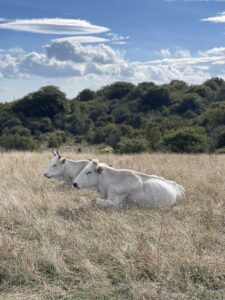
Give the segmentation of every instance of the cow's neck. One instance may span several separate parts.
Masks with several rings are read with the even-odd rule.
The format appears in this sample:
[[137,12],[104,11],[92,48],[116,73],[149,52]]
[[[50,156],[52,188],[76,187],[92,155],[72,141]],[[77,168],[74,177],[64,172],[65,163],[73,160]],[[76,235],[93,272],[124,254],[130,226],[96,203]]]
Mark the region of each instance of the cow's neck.
[[64,165],[63,175],[66,181],[72,183],[73,179],[79,174],[82,169],[88,162],[89,161],[80,161],[66,160],[65,164]]
[[97,185],[97,189],[99,193],[103,199],[106,199],[108,194],[106,186],[105,186],[103,177],[100,173],[100,175],[98,175]]
[[108,192],[109,186],[107,180],[107,178],[109,178],[113,181],[115,173],[114,174],[113,169],[109,168],[108,169],[105,165],[103,172],[98,176],[98,190],[102,197],[106,199],[108,196]]
[[71,173],[73,173],[70,171],[72,171],[69,165],[68,161],[66,161],[64,165],[64,169],[62,173],[62,176],[66,182],[71,183],[69,182],[73,183],[72,182],[73,177]]

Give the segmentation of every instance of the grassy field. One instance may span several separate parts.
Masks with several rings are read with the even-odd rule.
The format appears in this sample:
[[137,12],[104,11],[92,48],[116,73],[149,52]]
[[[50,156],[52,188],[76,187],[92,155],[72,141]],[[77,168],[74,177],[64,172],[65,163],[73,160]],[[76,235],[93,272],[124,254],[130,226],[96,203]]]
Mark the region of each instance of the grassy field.
[[[100,155],[99,160],[111,164],[115,167],[129,168],[150,174],[156,174],[176,181],[184,186],[187,192],[187,202],[170,210],[157,210],[130,208],[121,210],[101,209],[91,205],[84,209],[75,208],[83,203],[90,202],[97,196],[94,192],[83,190],[78,191],[69,187],[65,188],[58,181],[45,179],[42,175],[51,157],[51,153],[13,153],[1,153],[0,168],[1,172],[0,187],[0,299],[8,300],[21,299],[129,299],[158,299],[162,300],[173,299],[181,300],[186,299],[225,299],[225,156],[199,155],[148,154],[128,156]],[[91,155],[69,153],[65,153],[65,157],[74,159],[89,158]]]

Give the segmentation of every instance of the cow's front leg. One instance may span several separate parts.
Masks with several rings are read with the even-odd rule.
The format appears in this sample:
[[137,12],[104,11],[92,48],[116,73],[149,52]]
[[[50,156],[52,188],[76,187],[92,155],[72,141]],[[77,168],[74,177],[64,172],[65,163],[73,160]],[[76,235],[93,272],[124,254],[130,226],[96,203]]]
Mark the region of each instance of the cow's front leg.
[[119,197],[120,198],[117,198],[113,200],[107,199],[97,198],[96,200],[96,204],[100,206],[107,207],[111,207],[118,208],[122,207],[122,204],[123,198]]

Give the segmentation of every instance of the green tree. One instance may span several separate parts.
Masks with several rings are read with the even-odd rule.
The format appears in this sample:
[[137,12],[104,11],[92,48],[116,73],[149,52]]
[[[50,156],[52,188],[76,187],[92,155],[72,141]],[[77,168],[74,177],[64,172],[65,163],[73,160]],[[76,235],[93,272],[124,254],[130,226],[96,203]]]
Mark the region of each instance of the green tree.
[[14,113],[22,114],[26,117],[47,117],[52,118],[56,115],[60,113],[65,113],[66,109],[66,98],[64,93],[60,91],[57,87],[53,86],[42,87],[39,91],[30,94],[26,96],[20,100],[15,102],[12,106],[12,109]]
[[76,135],[84,135],[87,131],[89,127],[90,123],[90,122],[87,117],[88,116],[78,113],[74,113],[70,115],[69,115],[66,121],[67,123],[67,130],[72,133]]
[[95,95],[95,92],[89,89],[85,89],[79,93],[77,97],[78,100],[81,101],[88,101],[94,99]]
[[112,114],[116,123],[119,124],[123,123],[124,122],[128,119],[129,115],[129,110],[127,105],[125,106],[119,106],[114,110]]
[[142,82],[138,84],[137,87],[139,89],[143,91],[144,92],[145,92],[156,87],[156,84],[153,82]]
[[178,91],[182,90],[186,90],[188,87],[187,83],[183,81],[179,80],[172,80],[170,83],[170,88],[172,88],[172,90],[180,90]]
[[162,87],[155,87],[151,88],[147,91],[142,100],[142,110],[157,109],[158,109],[165,105],[170,105],[168,104],[172,101],[171,100],[168,88]]
[[162,134],[160,128],[158,124],[153,122],[149,122],[146,127],[146,139],[147,139],[149,143],[150,149],[154,151],[159,150],[160,150],[162,143]]
[[198,95],[194,93],[188,93],[190,94],[186,94],[178,105],[176,109],[176,112],[183,114],[190,110],[191,111],[196,112],[194,113],[198,114],[201,112],[202,108],[201,97]]
[[107,86],[106,86],[100,90],[100,93],[110,100],[115,99],[120,99],[124,98],[127,94],[133,90],[135,86],[131,83],[120,81],[119,81]]
[[225,82],[222,78],[217,77],[213,77],[215,78],[212,78],[208,80],[205,83],[204,81],[204,85],[205,85],[211,88],[212,90],[217,91],[219,90],[221,86],[224,86]]
[[115,124],[108,124],[102,128],[102,133],[104,138],[104,142],[108,145],[113,147],[115,150],[115,148],[121,137],[122,136],[120,128]]
[[48,147],[51,148],[57,148],[61,146],[64,141],[65,143],[66,138],[65,140],[65,136],[64,134],[60,134],[56,132],[52,134],[51,134],[48,141]]
[[211,106],[200,116],[199,121],[200,124],[207,127],[215,127],[219,125],[225,124],[225,103],[222,102],[221,104],[215,104]]

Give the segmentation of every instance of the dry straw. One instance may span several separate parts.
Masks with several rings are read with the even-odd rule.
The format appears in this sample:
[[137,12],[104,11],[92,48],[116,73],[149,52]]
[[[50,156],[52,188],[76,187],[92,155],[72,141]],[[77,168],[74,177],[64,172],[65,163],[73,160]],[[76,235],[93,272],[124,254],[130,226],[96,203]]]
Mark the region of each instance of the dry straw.
[[[1,172],[0,193],[0,299],[145,299],[221,299],[225,299],[225,175],[225,156],[197,155],[148,154],[129,156],[102,155],[96,158],[116,167],[129,168],[150,174],[155,174],[176,181],[184,186],[187,192],[187,202],[172,209],[163,211],[137,208],[133,207],[121,210],[107,209],[100,209],[90,203],[96,196],[93,192],[65,187],[58,182],[44,178],[43,173],[51,157],[51,153],[1,153],[0,168]],[[90,158],[83,154],[64,153],[65,157],[75,159]]]

